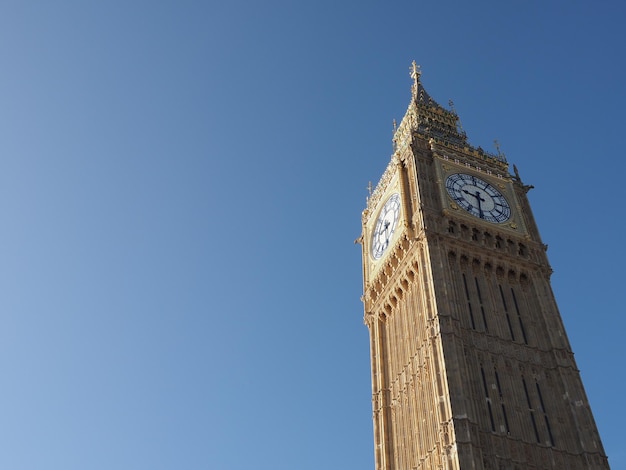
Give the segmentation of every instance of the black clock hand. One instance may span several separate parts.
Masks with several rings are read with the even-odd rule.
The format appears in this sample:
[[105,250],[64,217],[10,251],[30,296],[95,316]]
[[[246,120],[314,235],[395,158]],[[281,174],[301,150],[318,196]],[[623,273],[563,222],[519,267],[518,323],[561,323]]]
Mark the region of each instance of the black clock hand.
[[386,220],[383,224],[383,228],[382,226],[378,231],[376,235],[380,242],[381,243],[386,243],[388,238],[386,234],[388,228],[390,223]]
[[385,226],[383,234],[385,238],[385,243],[384,241],[385,248],[389,245],[391,234],[388,233],[388,231],[391,225],[391,223],[390,221],[386,221],[385,224]]
[[484,214],[482,210],[481,203],[481,202],[485,202],[485,199],[481,198],[480,191],[477,190],[474,194],[464,189],[463,189],[463,193],[474,197],[477,201],[478,209],[480,218],[484,218]]
[[484,216],[481,205],[481,202],[485,202],[485,200],[480,197],[480,195],[479,191],[476,191],[475,198],[476,196],[478,206],[479,216],[481,219],[485,217]]
[[390,225],[390,223],[389,221],[385,221],[383,232],[383,233],[387,239],[387,231]]
[[480,191],[476,191],[475,193],[472,193],[464,189],[463,188],[463,193],[474,197],[478,200],[484,202],[486,201],[480,196]]

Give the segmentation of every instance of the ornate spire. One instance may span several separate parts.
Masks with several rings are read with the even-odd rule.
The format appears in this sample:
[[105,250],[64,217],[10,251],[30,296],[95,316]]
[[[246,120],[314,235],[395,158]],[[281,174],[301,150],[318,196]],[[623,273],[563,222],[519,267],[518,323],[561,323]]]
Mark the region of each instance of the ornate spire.
[[410,75],[413,80],[412,90],[413,98],[417,100],[419,89],[419,79],[421,75],[421,66],[416,64],[414,59],[410,68]]
[[[421,81],[421,67],[413,60],[409,69],[412,82],[411,88],[412,99],[406,114],[398,126],[394,128],[394,151],[402,150],[410,141],[413,134],[418,134],[446,145],[462,148],[473,148],[467,141],[467,136],[460,124],[460,120],[454,108],[453,101],[449,102],[451,109],[446,109],[435,101],[426,91]],[[498,160],[503,163],[507,162],[504,155],[499,152],[495,155],[485,152],[479,148],[475,150],[484,156]]]

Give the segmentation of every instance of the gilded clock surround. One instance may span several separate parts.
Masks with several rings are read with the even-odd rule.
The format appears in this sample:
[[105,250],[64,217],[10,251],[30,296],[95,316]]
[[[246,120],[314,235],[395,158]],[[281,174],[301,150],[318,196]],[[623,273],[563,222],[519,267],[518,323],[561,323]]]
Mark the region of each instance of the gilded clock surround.
[[496,173],[479,165],[462,165],[458,158],[451,158],[446,154],[434,156],[441,189],[441,195],[445,208],[444,213],[449,214],[451,210],[457,217],[472,219],[475,218],[456,204],[450,197],[445,187],[445,182],[450,175],[460,173],[473,175],[487,182],[496,188],[506,199],[510,207],[511,213],[510,217],[503,223],[499,224],[491,230],[503,231],[525,235],[525,229],[520,206],[517,202],[513,185],[513,178],[500,172]]

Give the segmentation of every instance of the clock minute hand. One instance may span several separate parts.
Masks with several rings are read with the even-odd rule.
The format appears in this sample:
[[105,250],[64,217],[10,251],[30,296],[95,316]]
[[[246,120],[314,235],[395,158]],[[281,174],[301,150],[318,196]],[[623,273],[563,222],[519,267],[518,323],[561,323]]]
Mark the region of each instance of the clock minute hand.
[[385,237],[385,244],[388,245],[389,243],[389,234],[387,234],[387,230],[389,230],[389,226],[391,225],[391,222],[387,221],[385,223],[385,229],[383,233],[384,233]]
[[484,214],[482,210],[481,203],[486,201],[481,197],[479,190],[474,193],[472,193],[467,190],[463,189],[462,191],[466,194],[472,196],[476,198],[478,207],[479,215],[480,218],[484,218]]
[[481,219],[485,217],[484,216],[481,205],[481,202],[485,202],[485,200],[481,198],[479,191],[476,191],[475,195],[474,195],[476,198],[478,206],[479,216]]

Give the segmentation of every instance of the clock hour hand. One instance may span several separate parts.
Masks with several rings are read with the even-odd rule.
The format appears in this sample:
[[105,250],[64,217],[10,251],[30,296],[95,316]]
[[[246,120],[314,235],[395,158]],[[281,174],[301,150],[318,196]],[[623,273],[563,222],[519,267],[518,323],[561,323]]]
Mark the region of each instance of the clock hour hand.
[[481,202],[485,202],[485,199],[482,198],[479,191],[476,191],[474,194],[464,189],[463,188],[463,193],[472,196],[476,199],[478,207],[479,215],[480,218],[484,218],[484,214],[482,210],[481,203]]
[[386,236],[388,228],[389,228],[390,224],[390,222],[389,221],[385,221],[383,231],[382,231],[385,235]]
[[485,199],[481,198],[479,190],[474,193],[472,193],[464,189],[463,188],[463,193],[474,197],[479,201],[485,202]]

